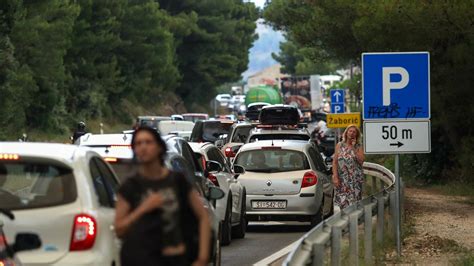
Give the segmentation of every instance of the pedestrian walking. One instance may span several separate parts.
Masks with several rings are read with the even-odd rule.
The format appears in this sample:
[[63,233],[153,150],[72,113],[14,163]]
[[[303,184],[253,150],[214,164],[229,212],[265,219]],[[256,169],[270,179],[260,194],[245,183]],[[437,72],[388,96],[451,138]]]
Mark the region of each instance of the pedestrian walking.
[[138,162],[138,170],[136,175],[126,180],[119,190],[117,199],[116,208],[115,228],[117,236],[123,240],[120,256],[122,266],[142,266],[171,265],[175,266],[188,265],[198,266],[207,265],[210,252],[210,223],[208,215],[197,192],[181,173],[173,172],[164,166],[164,160],[167,150],[166,145],[156,130],[148,127],[140,127],[135,130],[132,140],[132,147],[135,157]]
[[363,169],[364,155],[361,143],[361,133],[357,126],[351,125],[344,130],[342,141],[337,144],[333,160],[333,183],[336,188],[335,203],[337,205],[342,209],[362,199]]
[[79,122],[78,123],[71,139],[73,145],[74,144],[75,144],[78,139],[82,136],[86,134],[87,134],[86,126],[85,122],[81,122],[83,121]]

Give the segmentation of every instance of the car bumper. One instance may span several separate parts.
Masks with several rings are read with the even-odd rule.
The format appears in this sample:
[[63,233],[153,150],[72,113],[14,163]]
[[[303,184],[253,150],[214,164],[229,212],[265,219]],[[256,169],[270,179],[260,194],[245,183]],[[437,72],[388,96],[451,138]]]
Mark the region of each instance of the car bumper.
[[[91,266],[108,265],[112,265],[114,259],[105,257],[103,252],[90,250],[92,251],[85,251],[69,252],[57,260],[52,263],[50,262],[46,263],[42,263],[39,261],[44,261],[44,258],[35,258],[35,256],[19,256],[19,260],[20,260],[23,266],[42,266],[51,265],[56,266],[69,265],[73,266],[86,265]],[[115,265],[119,265],[119,261],[115,261]],[[37,256],[42,256],[41,254]]]

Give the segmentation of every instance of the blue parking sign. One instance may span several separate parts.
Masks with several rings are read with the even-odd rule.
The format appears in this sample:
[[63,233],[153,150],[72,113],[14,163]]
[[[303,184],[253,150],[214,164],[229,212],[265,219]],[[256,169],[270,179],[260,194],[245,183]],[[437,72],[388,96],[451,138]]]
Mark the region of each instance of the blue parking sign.
[[430,87],[429,52],[408,52],[406,53],[366,53],[362,54],[362,75],[363,97],[363,119],[368,120],[409,120],[414,119],[418,120],[430,118]]
[[344,103],[331,103],[331,113],[337,114],[340,113],[344,113]]
[[340,103],[344,103],[345,99],[345,93],[344,89],[332,89],[331,91],[330,89],[331,103],[331,104]]

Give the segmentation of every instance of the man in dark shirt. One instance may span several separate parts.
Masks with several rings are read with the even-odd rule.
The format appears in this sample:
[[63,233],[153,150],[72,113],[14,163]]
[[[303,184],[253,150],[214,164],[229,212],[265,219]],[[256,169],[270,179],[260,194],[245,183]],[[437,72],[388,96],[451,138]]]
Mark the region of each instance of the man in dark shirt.
[[134,133],[132,140],[132,148],[139,165],[137,175],[127,179],[119,190],[116,208],[115,228],[117,236],[123,239],[121,254],[121,265],[139,265],[143,266],[152,265],[190,265],[197,266],[206,265],[209,259],[210,233],[210,223],[208,215],[202,204],[198,194],[186,180],[182,174],[173,172],[164,166],[164,159],[166,152],[166,145],[155,129],[147,127],[140,127]]

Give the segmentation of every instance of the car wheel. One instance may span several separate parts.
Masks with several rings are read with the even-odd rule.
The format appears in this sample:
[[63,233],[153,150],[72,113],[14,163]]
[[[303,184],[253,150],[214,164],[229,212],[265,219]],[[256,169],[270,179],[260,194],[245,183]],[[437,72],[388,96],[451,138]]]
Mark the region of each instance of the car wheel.
[[232,237],[234,237],[238,239],[244,238],[245,236],[246,231],[247,227],[246,208],[246,192],[244,191],[242,199],[242,205],[241,209],[240,218],[239,224],[232,229]]
[[334,192],[335,194],[334,190],[331,198],[331,205],[329,213],[327,214],[325,218],[331,217],[334,213]]
[[221,247],[222,227],[222,223],[219,223],[219,225],[217,237],[215,245],[216,245],[215,251],[214,258],[212,265],[215,266],[220,266],[221,264],[221,250],[222,252]]
[[225,246],[230,244],[232,237],[232,200],[230,196],[229,198],[226,210],[225,218],[223,222],[222,229],[221,245]]
[[324,220],[324,197],[317,212],[314,216],[311,217],[311,227],[315,227],[316,226]]

